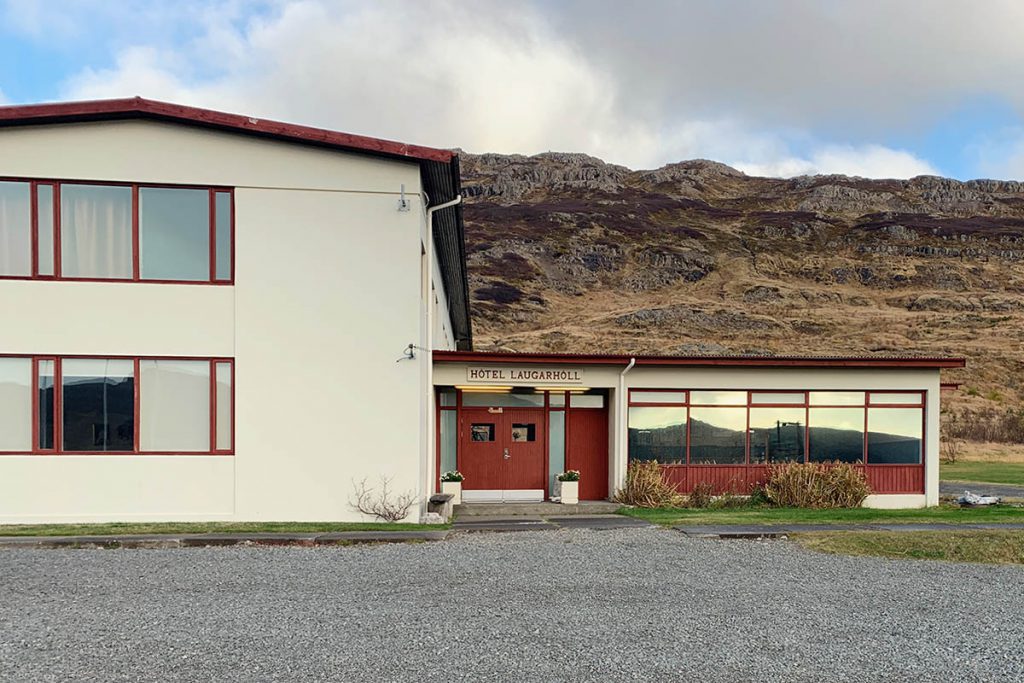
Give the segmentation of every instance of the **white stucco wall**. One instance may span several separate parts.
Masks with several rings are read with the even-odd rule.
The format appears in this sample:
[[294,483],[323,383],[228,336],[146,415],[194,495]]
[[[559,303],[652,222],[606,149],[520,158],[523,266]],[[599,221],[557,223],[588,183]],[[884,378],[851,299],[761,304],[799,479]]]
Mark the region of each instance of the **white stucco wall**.
[[[925,495],[871,495],[865,504],[871,507],[919,507],[938,504],[940,374],[938,370],[916,369],[702,367],[676,367],[639,365],[633,368],[625,377],[625,388],[729,389],[776,390],[909,390],[926,392],[925,423]],[[581,386],[610,389],[611,490],[618,488],[624,481],[628,458],[625,441],[622,437],[626,430],[627,415],[615,397],[620,373],[626,366],[574,365],[570,360],[560,367],[579,369],[583,374]],[[509,365],[478,363],[435,363],[434,382],[436,386],[467,385],[467,368],[509,368]],[[516,365],[533,369],[552,369],[556,366],[532,365]],[[558,383],[544,382],[548,386]]]
[[[353,481],[391,476],[394,490],[420,492],[424,438],[421,425],[425,357],[396,363],[408,343],[423,345],[420,269],[422,214],[418,165],[151,122],[116,122],[0,130],[0,176],[235,186],[236,234],[236,284],[231,286],[15,281],[0,281],[0,353],[227,356],[235,358],[236,408],[236,456],[0,456],[0,522],[213,519],[258,520],[351,520],[360,518],[349,506]],[[395,207],[402,183],[413,210],[400,213]],[[447,316],[434,316],[444,334]]]

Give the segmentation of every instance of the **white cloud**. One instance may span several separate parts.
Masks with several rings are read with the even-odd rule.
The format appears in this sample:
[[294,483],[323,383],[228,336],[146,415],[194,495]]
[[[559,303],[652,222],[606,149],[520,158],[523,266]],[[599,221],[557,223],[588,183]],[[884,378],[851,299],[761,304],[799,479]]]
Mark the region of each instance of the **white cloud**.
[[[437,146],[458,146],[468,150],[531,153],[552,149],[584,152],[639,169],[688,158],[709,157],[757,174],[845,173],[873,177],[905,177],[938,171],[909,151],[865,143],[865,130],[903,125],[920,111],[970,87],[1008,90],[1008,68],[1024,62],[1024,41],[1008,38],[1005,22],[1024,15],[1019,4],[993,2],[980,10],[941,0],[947,14],[907,1],[921,12],[883,11],[877,0],[825,6],[798,0],[779,4],[750,3],[743,12],[717,4],[642,3],[635,13],[595,3],[588,12],[570,12],[574,5],[506,5],[495,2],[460,3],[336,2],[303,0],[280,3],[247,18],[239,3],[213,8],[188,1],[174,18],[163,11],[141,23],[136,41],[121,36],[113,67],[84,69],[66,82],[62,95],[69,99],[139,95]],[[184,17],[200,31],[170,44],[144,27],[162,22],[180,27]],[[1003,12],[1003,22],[977,20],[971,11],[993,20],[995,8]],[[833,120],[855,121],[848,136]],[[21,22],[34,27],[31,10]]]
[[939,171],[925,161],[904,150],[898,150],[876,145],[853,146],[826,145],[815,150],[807,157],[786,157],[760,163],[736,163],[737,168],[750,175],[759,175],[777,177],[790,177],[798,175],[829,174],[840,174],[873,178],[907,178],[919,175],[939,175]]

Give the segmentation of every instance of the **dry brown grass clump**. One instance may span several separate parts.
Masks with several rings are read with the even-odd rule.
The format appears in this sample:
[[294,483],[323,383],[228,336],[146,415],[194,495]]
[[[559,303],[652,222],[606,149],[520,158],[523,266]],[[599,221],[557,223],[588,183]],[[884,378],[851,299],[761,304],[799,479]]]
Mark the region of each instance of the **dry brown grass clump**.
[[785,507],[816,508],[859,508],[871,491],[865,475],[861,469],[845,463],[786,463],[770,466],[765,488],[766,494],[773,504]]
[[648,508],[681,507],[686,499],[669,483],[664,478],[660,464],[654,461],[649,462],[633,462],[629,464],[625,485],[615,493],[614,500],[622,504]]

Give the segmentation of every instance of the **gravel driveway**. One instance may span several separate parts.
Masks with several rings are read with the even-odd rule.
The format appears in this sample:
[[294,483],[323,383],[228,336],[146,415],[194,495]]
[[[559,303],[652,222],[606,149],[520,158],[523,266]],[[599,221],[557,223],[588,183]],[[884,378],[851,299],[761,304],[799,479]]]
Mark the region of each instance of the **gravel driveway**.
[[726,541],[691,539],[671,530],[634,529],[611,531],[578,530],[462,535],[441,543],[337,548],[222,548],[166,550],[0,550],[0,680],[7,681],[588,681],[895,681],[914,680],[1003,681],[1024,679],[1024,570],[1019,568],[839,557],[812,553],[785,541]]

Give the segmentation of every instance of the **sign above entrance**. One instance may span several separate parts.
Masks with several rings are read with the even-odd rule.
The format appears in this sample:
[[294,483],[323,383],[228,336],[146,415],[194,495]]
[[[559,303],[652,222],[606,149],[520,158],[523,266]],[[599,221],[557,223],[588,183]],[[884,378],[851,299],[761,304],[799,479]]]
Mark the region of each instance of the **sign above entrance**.
[[582,385],[584,377],[582,368],[555,368],[551,369],[523,367],[486,367],[468,366],[467,371],[467,382],[472,383],[489,385],[500,384],[510,384],[528,386],[540,385],[544,386],[557,385]]

